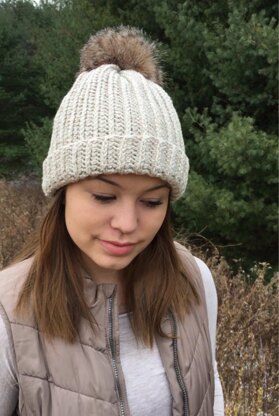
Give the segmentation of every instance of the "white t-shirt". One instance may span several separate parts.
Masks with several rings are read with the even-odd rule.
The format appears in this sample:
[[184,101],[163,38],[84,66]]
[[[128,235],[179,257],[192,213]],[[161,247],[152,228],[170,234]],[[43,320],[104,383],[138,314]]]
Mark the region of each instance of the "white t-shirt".
[[[153,350],[137,343],[131,328],[128,314],[119,315],[120,345],[120,357],[126,384],[128,401],[132,416],[171,416],[171,397],[165,373],[158,350],[155,344]],[[18,389],[15,365],[7,332],[4,322],[0,314],[0,412],[1,416],[11,416],[17,404],[18,398]],[[205,292],[209,323],[209,333],[212,346],[215,380],[215,389],[214,416],[224,416],[224,407],[223,394],[216,363],[215,356],[217,309],[217,297],[215,285],[210,271],[204,262],[195,257],[202,276]]]

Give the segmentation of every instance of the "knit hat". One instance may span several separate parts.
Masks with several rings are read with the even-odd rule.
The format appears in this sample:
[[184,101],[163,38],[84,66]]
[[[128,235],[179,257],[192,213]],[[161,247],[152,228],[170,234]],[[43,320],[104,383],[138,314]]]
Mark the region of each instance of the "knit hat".
[[64,185],[87,177],[103,174],[137,174],[160,178],[170,184],[172,189],[171,195],[172,201],[182,195],[186,188],[188,173],[188,159],[185,153],[180,123],[171,99],[161,86],[162,80],[162,72],[157,61],[157,52],[154,44],[146,40],[140,30],[122,26],[103,30],[91,37],[81,52],[80,71],[72,87],[62,101],[55,117],[49,152],[43,164],[43,192],[48,196]]

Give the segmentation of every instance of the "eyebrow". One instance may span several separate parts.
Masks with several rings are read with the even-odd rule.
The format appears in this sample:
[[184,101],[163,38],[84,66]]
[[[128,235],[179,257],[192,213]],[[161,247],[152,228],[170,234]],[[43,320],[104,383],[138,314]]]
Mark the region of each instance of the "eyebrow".
[[[122,189],[122,186],[116,182],[113,181],[102,176],[92,177],[93,180],[99,180],[117,187]],[[165,188],[165,187],[169,189],[170,189],[170,187],[167,183],[163,183],[165,184],[157,185],[155,186],[145,190],[144,193],[146,193],[150,191],[153,191],[158,189]]]

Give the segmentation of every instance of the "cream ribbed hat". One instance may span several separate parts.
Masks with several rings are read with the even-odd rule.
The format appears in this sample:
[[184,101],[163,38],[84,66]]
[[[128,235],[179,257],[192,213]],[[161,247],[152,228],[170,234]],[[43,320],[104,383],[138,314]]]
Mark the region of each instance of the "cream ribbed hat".
[[146,41],[139,30],[125,27],[113,29],[105,29],[89,39],[81,54],[81,70],[72,87],[62,101],[55,117],[49,152],[43,164],[43,191],[48,196],[64,185],[87,177],[101,174],[128,173],[158,177],[169,183],[172,189],[172,201],[181,196],[186,187],[188,175],[188,159],[185,153],[180,123],[171,99],[160,85],[162,75],[156,60],[155,45]]

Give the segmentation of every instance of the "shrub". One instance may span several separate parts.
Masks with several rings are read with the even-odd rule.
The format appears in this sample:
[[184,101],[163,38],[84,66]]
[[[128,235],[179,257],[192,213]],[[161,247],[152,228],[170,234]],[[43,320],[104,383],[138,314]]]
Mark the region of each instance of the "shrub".
[[[194,142],[191,159],[195,167],[190,173],[189,185],[185,195],[174,205],[176,228],[184,227],[190,232],[204,230],[204,234],[211,239],[215,239],[215,243],[230,244],[230,249],[225,252],[227,258],[237,256],[265,260],[276,264],[277,258],[276,248],[277,242],[277,205],[276,196],[278,147],[276,135],[266,133],[256,129],[252,118],[233,113],[231,120],[220,129],[206,111],[201,115],[196,111],[188,110],[185,115],[184,120],[194,138]],[[231,245],[235,245],[236,249],[232,249]]]
[[257,276],[253,282],[248,283],[246,276],[241,269],[238,274],[232,275],[224,259],[211,258],[208,263],[214,275],[218,292],[219,304],[217,348],[217,356],[220,376],[223,384],[224,396],[226,404],[226,416],[242,416],[275,415],[278,408],[278,326],[279,322],[278,315],[278,276],[274,275],[270,282],[266,285],[264,284],[265,276],[269,267],[267,263],[260,263],[251,271]]

